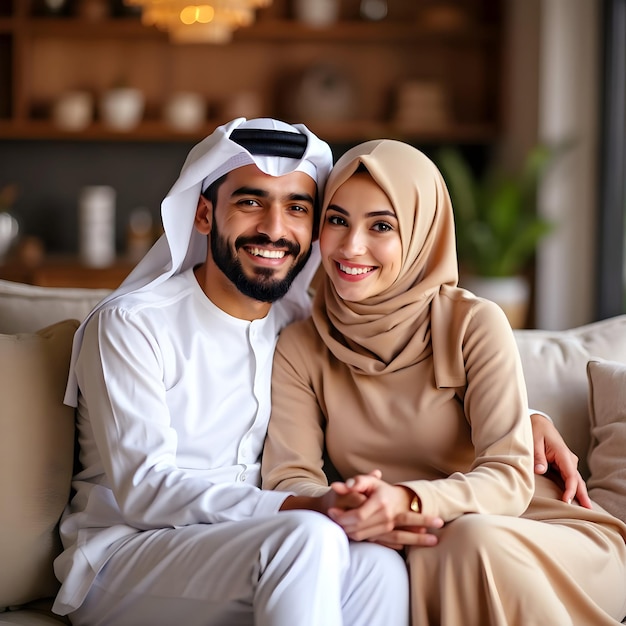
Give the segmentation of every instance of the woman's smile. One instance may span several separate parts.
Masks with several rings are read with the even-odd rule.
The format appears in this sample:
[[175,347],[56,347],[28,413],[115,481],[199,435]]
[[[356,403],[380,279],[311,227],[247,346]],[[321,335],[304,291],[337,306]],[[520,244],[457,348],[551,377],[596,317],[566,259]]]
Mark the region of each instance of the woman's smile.
[[339,271],[339,275],[346,280],[358,281],[366,277],[377,269],[376,266],[352,264],[346,261],[337,261],[336,265]]

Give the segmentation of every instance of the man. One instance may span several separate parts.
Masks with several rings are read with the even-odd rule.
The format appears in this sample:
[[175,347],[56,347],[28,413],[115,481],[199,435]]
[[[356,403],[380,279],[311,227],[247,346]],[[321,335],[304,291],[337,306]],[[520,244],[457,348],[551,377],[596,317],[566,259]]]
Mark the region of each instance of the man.
[[[259,462],[270,409],[270,383],[273,352],[278,333],[286,324],[309,313],[307,287],[318,265],[317,250],[311,250],[315,206],[333,162],[329,147],[303,127],[275,121],[238,119],[217,129],[190,152],[180,176],[161,205],[165,233],[117,291],[95,309],[76,334],[66,402],[77,407],[81,470],[74,478],[75,495],[60,525],[65,550],[54,565],[62,585],[53,610],[70,616],[74,624],[185,624],[332,625],[337,624],[402,625],[408,621],[406,569],[398,554],[379,545],[349,543],[338,527],[316,512],[287,510],[312,507],[294,496],[260,490]],[[575,473],[567,449],[560,447],[548,458]],[[329,502],[319,503],[319,510],[327,510]]]
[[53,610],[69,615],[74,624],[199,625],[400,625],[408,623],[408,586],[406,566],[398,554],[379,545],[350,543],[340,527],[315,511],[278,511],[298,506],[298,498],[260,489],[260,455],[270,412],[270,382],[273,351],[279,331],[287,323],[308,313],[307,285],[318,262],[309,263],[317,193],[333,165],[329,147],[303,127],[271,120],[236,120],[220,128],[193,149],[161,209],[165,234],[120,288],[95,311],[77,333],[66,403],[77,405],[81,469],[74,479],[75,495],[60,527],[65,550],[54,565],[62,585]]

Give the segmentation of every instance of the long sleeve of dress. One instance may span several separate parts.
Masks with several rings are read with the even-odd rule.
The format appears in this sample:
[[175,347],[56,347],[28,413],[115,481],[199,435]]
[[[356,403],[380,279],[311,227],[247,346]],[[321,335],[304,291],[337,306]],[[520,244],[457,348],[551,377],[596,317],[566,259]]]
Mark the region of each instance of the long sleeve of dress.
[[[527,394],[521,364],[512,332],[502,310],[492,303],[481,303],[471,309],[460,345],[466,372],[466,386],[456,391],[463,402],[463,412],[469,427],[467,434],[473,457],[469,466],[461,464],[445,478],[430,480],[411,480],[401,482],[419,495],[422,513],[441,517],[447,521],[466,513],[482,513],[520,515],[526,510],[534,492],[533,453],[531,424],[528,418]],[[451,449],[449,453],[459,459]]]

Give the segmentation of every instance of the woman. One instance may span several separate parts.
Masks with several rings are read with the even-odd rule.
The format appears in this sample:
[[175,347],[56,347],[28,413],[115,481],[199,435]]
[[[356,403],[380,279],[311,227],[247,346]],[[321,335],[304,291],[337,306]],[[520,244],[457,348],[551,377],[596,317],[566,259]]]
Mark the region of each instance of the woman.
[[[272,416],[263,459],[264,487],[288,490],[303,496],[317,496],[330,490],[323,469],[323,451],[343,478],[381,469],[384,482],[377,471],[333,486],[337,502],[327,512],[353,539],[376,541],[405,549],[412,582],[412,620],[414,624],[478,625],[614,624],[626,614],[622,599],[626,575],[626,526],[594,504],[592,510],[560,500],[560,487],[547,476],[533,476],[532,440],[524,381],[513,333],[501,309],[458,288],[453,213],[445,183],[435,165],[419,151],[396,140],[369,141],[347,152],[337,163],[327,185],[321,220],[320,244],[325,274],[316,297],[312,318],[287,328],[281,335],[274,362]],[[351,511],[343,504],[342,497],[357,491],[366,501]]]

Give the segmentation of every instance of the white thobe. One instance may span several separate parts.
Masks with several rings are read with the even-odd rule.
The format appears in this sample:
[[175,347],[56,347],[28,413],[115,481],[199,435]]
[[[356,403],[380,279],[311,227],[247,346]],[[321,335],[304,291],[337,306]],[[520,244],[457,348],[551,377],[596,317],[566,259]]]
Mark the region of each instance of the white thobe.
[[[54,565],[62,584],[53,610],[66,615],[81,606],[105,564],[128,587],[137,573],[120,571],[120,556],[137,558],[148,538],[156,545],[169,530],[204,524],[199,530],[205,538],[212,532],[222,546],[233,540],[228,525],[217,524],[248,521],[240,529],[249,529],[249,522],[274,516],[265,534],[274,535],[281,517],[276,515],[287,494],[260,490],[260,457],[269,419],[272,360],[278,333],[287,323],[304,314],[302,298],[286,298],[274,304],[264,319],[247,321],[231,317],[214,305],[204,294],[190,269],[149,290],[131,293],[102,308],[87,325],[76,368],[79,387],[78,426],[82,469],[72,481],[76,494],[62,520],[60,531],[65,549]],[[198,574],[187,570],[189,558],[159,575],[154,577],[154,586],[145,592],[147,572],[138,567],[144,584],[137,580],[133,593],[159,594],[162,581]],[[232,554],[217,563],[211,539],[195,540],[197,545],[208,540],[206,559],[215,578],[225,573],[215,570],[234,558]],[[402,605],[402,571],[391,561],[392,579],[401,594],[388,602]],[[330,576],[326,582],[340,588],[351,571],[347,556],[336,581]],[[301,579],[306,568],[291,568]],[[290,538],[282,536],[277,545],[288,545]],[[313,598],[314,584],[303,580]],[[232,583],[251,585],[234,575]],[[250,593],[247,589],[239,600],[247,601]],[[212,606],[220,603],[213,597],[209,598]],[[339,620],[328,613],[323,619]],[[320,516],[316,524],[329,522]]]

